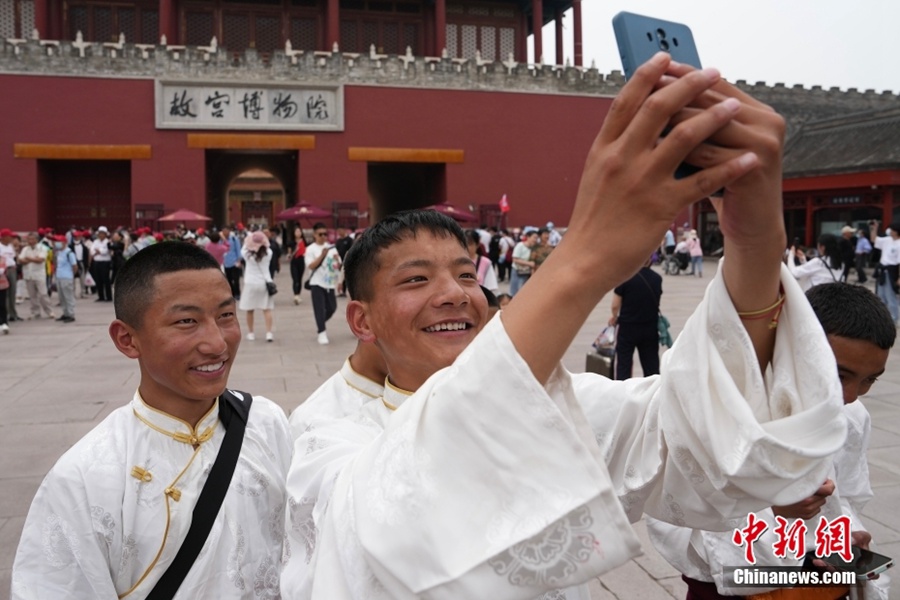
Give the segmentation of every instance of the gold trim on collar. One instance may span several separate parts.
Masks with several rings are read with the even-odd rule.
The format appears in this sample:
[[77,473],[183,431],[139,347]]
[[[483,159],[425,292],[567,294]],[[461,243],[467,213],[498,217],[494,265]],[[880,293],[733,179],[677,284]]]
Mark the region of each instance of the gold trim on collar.
[[[414,393],[400,388],[394,385],[390,382],[389,377],[385,377],[385,388],[391,391],[402,395],[408,397],[412,396]],[[381,400],[385,407],[394,412],[398,407],[390,403],[382,396]]]
[[389,377],[385,377],[385,388],[389,388],[393,391],[401,394],[407,396],[412,396],[414,392],[407,391],[396,386],[391,383]]
[[[152,429],[172,438],[176,441],[188,444],[195,447],[209,440],[212,436],[219,422],[218,418],[208,427],[203,432],[199,433],[196,428],[184,420],[148,405],[144,400],[138,390],[137,395],[142,406],[151,411],[182,423],[191,432],[188,433],[168,431],[152,423],[133,408],[133,412],[138,419]],[[219,398],[217,397],[210,409],[197,423],[201,423],[208,418],[217,407]]]

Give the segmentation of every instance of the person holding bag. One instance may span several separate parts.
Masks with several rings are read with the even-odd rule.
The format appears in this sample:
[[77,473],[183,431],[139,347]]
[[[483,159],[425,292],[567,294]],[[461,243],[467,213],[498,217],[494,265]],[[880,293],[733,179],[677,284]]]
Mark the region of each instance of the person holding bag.
[[247,238],[241,253],[245,265],[244,284],[238,308],[246,312],[247,331],[247,340],[251,341],[255,340],[254,327],[254,310],[262,310],[265,322],[267,342],[272,342],[274,338],[272,329],[273,325],[274,293],[269,291],[270,286],[275,286],[269,271],[272,254],[268,238],[262,231],[255,231]]
[[323,223],[317,223],[313,225],[314,237],[314,242],[307,247],[305,255],[306,267],[311,271],[305,287],[310,290],[315,320],[317,327],[317,342],[321,345],[327,345],[329,341],[326,331],[326,323],[337,310],[336,289],[341,268],[341,262],[339,254],[333,245],[328,243],[328,230]]
[[627,281],[614,289],[609,325],[618,325],[616,340],[616,380],[624,380],[632,377],[633,355],[637,348],[644,376],[658,374],[660,370],[659,350],[660,338],[659,322],[660,318],[659,306],[662,293],[662,278],[650,268],[649,258],[639,272]]

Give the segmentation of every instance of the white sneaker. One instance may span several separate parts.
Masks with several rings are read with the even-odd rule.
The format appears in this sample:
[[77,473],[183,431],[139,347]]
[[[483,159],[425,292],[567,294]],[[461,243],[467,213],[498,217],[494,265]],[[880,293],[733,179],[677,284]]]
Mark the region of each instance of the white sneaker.
[[255,334],[252,332],[251,332],[247,334],[246,339],[249,341],[254,341],[255,339]]
[[301,297],[302,296],[296,295],[293,297],[293,301],[295,305],[299,305],[302,300]]
[[319,333],[317,339],[318,343],[321,345],[325,345],[329,344],[329,340],[327,336],[327,333],[323,331],[323,332]]
[[8,335],[10,331],[10,330],[8,325],[4,323],[5,324],[0,324],[0,331],[2,331],[4,335]]
[[267,332],[266,335],[266,341],[269,342],[273,342],[274,340],[274,336],[272,332]]

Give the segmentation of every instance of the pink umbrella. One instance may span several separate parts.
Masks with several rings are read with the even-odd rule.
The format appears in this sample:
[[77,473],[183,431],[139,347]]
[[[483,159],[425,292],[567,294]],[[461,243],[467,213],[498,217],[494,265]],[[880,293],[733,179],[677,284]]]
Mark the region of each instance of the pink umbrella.
[[332,212],[307,203],[298,203],[298,204],[279,212],[276,217],[279,220],[291,220],[333,218]]
[[472,222],[477,221],[478,217],[474,214],[466,210],[458,208],[447,203],[438,204],[426,207],[427,209],[434,210],[450,217],[459,222]]
[[158,219],[158,221],[165,222],[196,221],[211,221],[211,218],[201,214],[185,209],[179,209]]

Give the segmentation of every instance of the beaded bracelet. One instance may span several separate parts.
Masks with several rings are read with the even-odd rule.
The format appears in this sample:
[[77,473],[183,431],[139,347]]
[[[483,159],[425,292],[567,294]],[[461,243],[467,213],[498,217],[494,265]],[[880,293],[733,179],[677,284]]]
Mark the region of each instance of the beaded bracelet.
[[777,328],[778,323],[782,310],[785,299],[783,286],[780,286],[778,298],[773,304],[766,308],[755,311],[737,312],[738,316],[743,320],[758,320],[766,318],[771,315],[771,319],[768,326],[770,330]]

